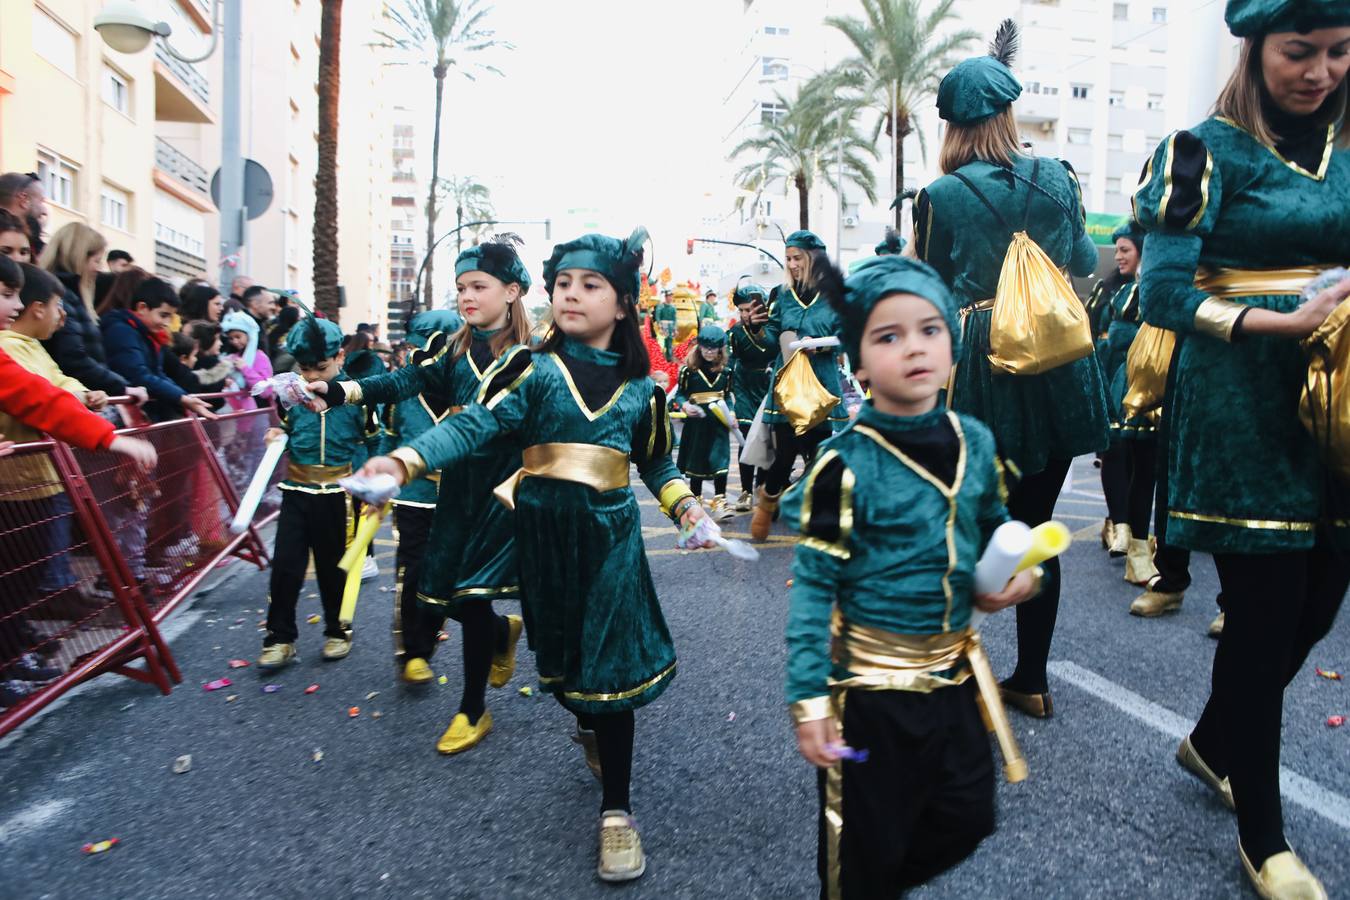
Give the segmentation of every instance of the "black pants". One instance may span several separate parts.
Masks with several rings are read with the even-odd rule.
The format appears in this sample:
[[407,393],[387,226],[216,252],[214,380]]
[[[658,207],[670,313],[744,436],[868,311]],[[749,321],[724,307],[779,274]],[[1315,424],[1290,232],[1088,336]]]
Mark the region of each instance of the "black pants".
[[413,658],[430,659],[437,645],[437,637],[444,620],[419,604],[417,598],[418,582],[429,534],[435,511],[431,508],[395,504],[394,523],[398,544],[396,554],[397,579],[393,621],[393,640],[396,660],[401,663]]
[[1156,483],[1156,439],[1151,437],[1125,441],[1129,475],[1127,511],[1127,518],[1133,537],[1141,539],[1148,537]]
[[[1006,682],[1011,689],[1025,693],[1040,693],[1048,690],[1046,667],[1056,621],[1061,588],[1060,563],[1056,557],[1043,564],[1045,575],[1041,592],[1038,596],[1017,606],[1017,630],[1018,660],[1016,669]],[[1050,520],[1058,497],[1071,464],[1071,459],[1051,458],[1042,472],[1024,477],[1010,493],[1007,505],[1011,517],[1033,527]]]
[[[818,775],[820,802],[818,864],[822,898],[829,898],[832,855],[836,850],[842,898],[890,898],[962,862],[995,828],[995,775],[988,735],[976,705],[974,681],[959,686],[923,693],[900,691],[848,691],[844,702],[842,739],[850,748],[869,751],[866,762],[844,762]],[[826,814],[837,804],[842,823],[836,835]]]
[[300,591],[304,583],[311,550],[313,554],[317,582],[324,613],[325,637],[345,637],[348,633],[338,622],[346,574],[337,566],[345,550],[347,534],[347,495],[343,493],[314,494],[293,490],[283,490],[273,554],[265,646],[277,643],[294,643],[298,636],[296,610]]
[[[739,463],[739,470],[741,485],[741,491],[746,492],[753,493],[755,486],[756,475],[757,471],[755,467],[743,463]],[[747,438],[751,426],[751,422],[745,421],[740,421],[739,426],[743,438]]]
[[1101,466],[1100,476],[1108,517],[1115,523],[1122,524],[1126,522],[1128,517],[1128,502],[1130,478],[1129,465],[1129,450],[1124,441],[1118,441],[1100,455]]
[[1220,582],[1225,623],[1214,658],[1210,697],[1191,737],[1198,753],[1222,777],[1229,776],[1236,805],[1240,841],[1252,864],[1258,868],[1266,858],[1289,848],[1285,844],[1278,773],[1280,757],[1283,694],[1286,687],[1303,666],[1312,648],[1330,631],[1350,582],[1350,562],[1321,545],[1310,551],[1255,555],[1215,554],[1214,559]]
[[780,495],[787,486],[797,457],[801,456],[808,464],[814,457],[819,444],[831,436],[831,431],[828,424],[820,426],[801,436],[796,435],[792,425],[778,424],[773,426],[775,445],[775,461],[763,478],[762,483],[766,492],[772,495]]
[[1154,512],[1155,518],[1154,533],[1158,542],[1153,559],[1160,576],[1148,586],[1153,590],[1166,593],[1183,593],[1192,582],[1189,571],[1190,551],[1167,543],[1167,524],[1170,506],[1169,489],[1169,464],[1172,408],[1170,398],[1174,397],[1183,339],[1178,336],[1170,363],[1160,421],[1155,444],[1155,474],[1156,490]]
[[[722,473],[713,477],[714,492],[714,496],[725,496],[728,477],[726,473]],[[687,481],[691,491],[695,497],[701,498],[702,492],[703,478],[699,476],[687,476]]]

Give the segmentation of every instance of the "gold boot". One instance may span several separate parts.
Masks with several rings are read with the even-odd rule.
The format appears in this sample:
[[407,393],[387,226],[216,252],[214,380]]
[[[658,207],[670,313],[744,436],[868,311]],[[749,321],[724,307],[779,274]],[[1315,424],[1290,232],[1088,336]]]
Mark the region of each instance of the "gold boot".
[[1108,516],[1104,520],[1100,536],[1101,544],[1103,549],[1109,549],[1111,545],[1114,532],[1114,524]]
[[746,490],[742,490],[737,497],[734,508],[736,512],[749,512],[752,508],[752,492]]
[[1143,586],[1159,574],[1153,563],[1153,547],[1150,539],[1132,538],[1129,543],[1124,574],[1124,580],[1134,585]]
[[1127,555],[1132,537],[1130,526],[1126,523],[1116,523],[1113,528],[1112,537],[1109,549],[1110,557],[1117,558]]
[[405,683],[412,684],[427,684],[434,680],[435,676],[433,671],[425,659],[415,657],[407,660],[402,673],[402,678]]
[[1221,801],[1229,809],[1234,811],[1235,807],[1229,777],[1220,778],[1200,756],[1187,735],[1179,745],[1176,755],[1177,762],[1185,769],[1190,772],[1216,793]]
[[[1142,617],[1157,617],[1180,609],[1184,598],[1184,592],[1161,592],[1152,587],[1134,599],[1129,609],[1131,615]],[[1158,579],[1154,579],[1155,585]]]
[[1221,610],[1209,626],[1207,632],[1210,637],[1217,639],[1221,637],[1224,629],[1225,614]]
[[768,537],[775,514],[778,510],[781,494],[773,495],[769,494],[766,489],[761,487],[757,491],[756,501],[752,514],[750,529],[751,536],[754,540],[763,541]]
[[438,752],[448,755],[465,751],[477,745],[492,729],[493,722],[490,712],[485,710],[476,724],[470,724],[466,714],[458,713],[436,744]]
[[1042,693],[1023,693],[1009,689],[1001,682],[999,688],[1001,697],[1005,704],[1014,708],[1033,718],[1053,718],[1053,704],[1051,696],[1048,692]]
[[521,616],[513,615],[507,615],[508,637],[506,649],[502,653],[493,655],[489,676],[489,684],[494,687],[503,687],[510,681],[515,671],[516,655],[516,649],[523,627],[523,620]]
[[734,513],[732,509],[728,506],[723,495],[714,496],[709,507],[709,513],[715,521],[724,521],[733,517]]
[[1323,885],[1291,850],[1278,853],[1266,859],[1258,872],[1252,864],[1239,843],[1239,851],[1243,867],[1257,894],[1265,900],[1327,900],[1328,896]]

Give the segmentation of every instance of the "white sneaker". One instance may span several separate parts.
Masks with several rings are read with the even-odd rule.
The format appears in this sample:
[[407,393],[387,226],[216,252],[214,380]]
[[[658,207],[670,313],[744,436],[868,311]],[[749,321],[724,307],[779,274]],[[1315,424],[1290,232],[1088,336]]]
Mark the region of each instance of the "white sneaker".
[[379,567],[374,557],[367,555],[363,564],[361,572],[361,581],[365,582],[379,577]]
[[597,870],[598,877],[605,882],[619,882],[637,879],[644,874],[646,865],[645,856],[635,822],[630,814],[622,810],[607,810],[601,816],[599,859]]

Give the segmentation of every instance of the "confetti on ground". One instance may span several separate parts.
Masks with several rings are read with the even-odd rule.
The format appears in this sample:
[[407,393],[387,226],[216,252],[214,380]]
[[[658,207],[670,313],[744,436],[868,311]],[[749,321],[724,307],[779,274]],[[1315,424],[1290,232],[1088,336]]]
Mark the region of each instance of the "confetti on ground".
[[260,608],[256,610],[257,614],[261,615],[265,613],[265,609]]
[[111,849],[120,842],[118,838],[112,838],[110,839],[92,843],[87,843],[82,846],[82,852],[86,854],[97,854],[105,852]]
[[533,688],[528,685],[520,687],[519,692],[522,696],[529,697],[533,695]]
[[249,661],[242,659],[231,659],[228,664],[229,668],[236,669],[250,666]]
[[737,714],[733,711],[728,714],[727,719],[728,722],[734,722]]
[[233,702],[238,699],[238,695],[231,694],[226,697],[226,702]]
[[307,619],[308,624],[319,624],[322,620],[321,616],[317,614],[311,614]]
[[1337,728],[1343,726],[1345,723],[1345,717],[1341,715],[1331,715],[1326,721],[1327,727]]
[[368,701],[373,699],[379,695],[379,691],[372,691],[366,694],[365,699]]
[[207,683],[202,686],[205,691],[215,691],[232,685],[233,682],[228,678],[221,678]]
[[236,625],[240,625],[244,623],[245,619],[241,617],[242,618],[237,618],[234,623]]
[[315,748],[312,754],[312,760],[314,763],[318,763],[322,761],[324,757],[323,751],[319,748]]
[[449,635],[444,631],[438,631],[437,638],[438,642],[442,642],[448,640]]
[[183,774],[191,770],[192,762],[192,758],[190,754],[177,757],[172,764],[172,770],[174,774]]
[[354,718],[360,716],[360,708],[355,706],[348,708],[348,718]]
[[391,588],[386,586],[387,587],[380,587],[379,590],[382,593],[387,593],[391,591]]
[[218,651],[222,649],[222,647],[220,646],[216,646],[212,647],[213,652],[214,651]]
[[378,719],[382,717],[383,713],[379,710],[371,712],[371,719]]
[[308,686],[304,691],[305,694],[313,694],[319,690],[320,685],[316,683]]
[[120,711],[128,711],[134,707],[135,705],[134,701],[126,704],[120,707]]
[[445,675],[440,675],[437,680],[440,685],[444,685],[448,683],[448,677]]
[[277,684],[266,684],[261,687],[261,692],[270,694],[280,691],[282,686]]
[[790,588],[793,587],[794,581],[794,579],[788,579],[786,582],[786,587]]
[[1325,679],[1337,681],[1343,680],[1341,674],[1335,671],[1329,670],[1324,670],[1319,667],[1315,669],[1315,673],[1319,676]]

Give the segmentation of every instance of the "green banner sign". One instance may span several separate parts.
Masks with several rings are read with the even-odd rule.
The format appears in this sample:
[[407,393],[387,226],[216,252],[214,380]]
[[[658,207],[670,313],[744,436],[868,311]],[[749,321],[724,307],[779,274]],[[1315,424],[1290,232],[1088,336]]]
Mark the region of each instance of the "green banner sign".
[[1086,231],[1095,244],[1109,247],[1112,243],[1111,236],[1114,231],[1129,221],[1130,215],[1117,215],[1088,212],[1086,216]]

